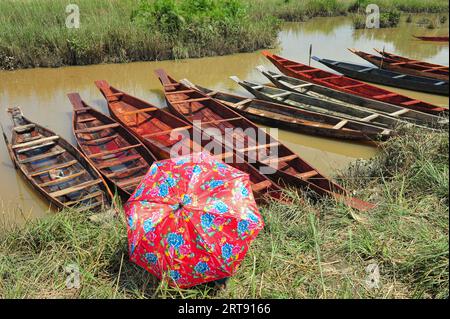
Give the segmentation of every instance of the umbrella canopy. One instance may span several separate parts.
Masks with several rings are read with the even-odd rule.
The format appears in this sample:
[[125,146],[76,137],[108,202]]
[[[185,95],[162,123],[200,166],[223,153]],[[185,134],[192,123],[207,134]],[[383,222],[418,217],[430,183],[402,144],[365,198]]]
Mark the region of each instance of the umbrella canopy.
[[156,162],[152,166],[125,206],[127,221],[130,259],[159,278],[168,273],[170,285],[185,288],[210,281],[221,279],[233,275],[246,253],[251,242],[263,227],[263,222],[253,196],[248,175],[216,159],[207,153],[198,153],[192,155]]

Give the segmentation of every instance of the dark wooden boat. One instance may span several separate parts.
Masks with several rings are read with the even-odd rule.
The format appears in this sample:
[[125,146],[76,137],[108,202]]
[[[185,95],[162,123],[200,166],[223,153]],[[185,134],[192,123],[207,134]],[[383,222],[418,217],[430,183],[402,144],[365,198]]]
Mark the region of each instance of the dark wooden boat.
[[65,208],[70,208],[80,212],[97,211],[111,208],[112,198],[112,193],[99,173],[81,153],[64,139],[53,132],[25,118],[18,107],[8,109],[13,121],[12,137],[10,143],[4,133],[9,154],[15,166],[29,183],[56,207],[60,209]]
[[446,81],[414,76],[386,70],[371,66],[368,66],[351,63],[319,58],[314,56],[313,59],[334,70],[349,77],[359,80],[395,87],[416,91],[449,96],[449,83]]
[[309,103],[305,103],[305,96],[301,94],[248,81],[243,81],[236,77],[230,77],[249,92],[258,98],[275,103],[280,103],[301,109],[316,111],[326,115],[329,115],[340,119],[340,123],[337,127],[345,126],[351,121],[352,125],[361,124],[365,124],[366,128],[379,135],[377,138],[383,140],[389,138],[392,133],[392,129],[394,129],[399,125],[398,120],[380,114],[358,109],[352,109],[339,104],[334,104],[330,102],[315,99],[320,102],[319,106],[313,105]]
[[77,93],[72,93],[67,95],[73,107],[73,131],[79,147],[85,155],[92,163],[95,167],[111,185],[115,187],[122,198],[128,199],[147,172],[151,165],[156,159],[152,153],[131,133],[120,124],[111,118],[97,111],[85,103]]
[[270,199],[281,201],[286,201],[279,186],[266,177],[231,150],[215,140],[204,136],[198,141],[195,136],[201,137],[201,131],[193,127],[185,121],[172,114],[160,109],[149,103],[125,93],[111,86],[105,81],[95,81],[96,85],[107,100],[110,113],[115,119],[132,132],[161,160],[197,152],[204,150],[208,151],[213,150],[219,153],[216,157],[223,160],[228,164],[240,170],[249,174],[254,195],[258,202]]
[[278,88],[313,97],[323,100],[327,100],[332,102],[344,104],[356,108],[361,108],[367,110],[371,110],[399,120],[399,124],[403,121],[407,121],[419,126],[423,126],[433,128],[447,128],[449,123],[448,119],[444,119],[435,115],[425,113],[402,107],[392,104],[386,103],[339,91],[323,86],[278,73],[267,70],[261,65],[256,68]]
[[416,38],[424,41],[439,42],[449,42],[449,36],[413,36]]
[[354,49],[348,49],[355,54],[379,68],[388,70],[404,74],[435,79],[445,81],[449,81],[449,68],[446,66],[439,66],[431,67],[428,65],[424,65],[419,61],[401,61],[391,58],[384,56],[378,56]]
[[271,103],[267,101],[249,98],[219,91],[211,90],[191,83],[187,80],[180,80],[183,84],[196,89],[226,105],[247,118],[253,121],[267,125],[271,127],[276,127],[294,132],[339,139],[359,141],[367,140],[372,141],[380,138],[379,131],[375,130],[371,127],[362,123],[347,121],[342,125],[342,119],[318,113],[306,111],[298,108],[282,104]]
[[319,69],[274,55],[267,51],[263,51],[263,54],[284,74],[340,91],[380,101],[423,112],[437,115],[448,114],[448,109],[443,107],[439,107],[426,102],[411,98],[356,80]]
[[197,90],[178,82],[166,74],[164,70],[155,71],[163,86],[166,100],[171,111],[203,130],[208,129],[214,129],[220,133],[227,146],[235,151],[269,178],[275,182],[281,182],[288,186],[311,190],[322,196],[332,196],[337,199],[356,209],[365,210],[371,209],[375,205],[350,197],[346,190],[322,174],[280,142],[269,135],[255,124],[211,97]]

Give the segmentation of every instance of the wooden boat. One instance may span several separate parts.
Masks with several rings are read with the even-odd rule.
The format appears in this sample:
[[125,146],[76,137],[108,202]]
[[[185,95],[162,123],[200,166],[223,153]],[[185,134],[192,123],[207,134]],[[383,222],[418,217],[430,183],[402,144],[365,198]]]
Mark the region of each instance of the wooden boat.
[[281,72],[287,75],[320,85],[325,86],[340,91],[384,102],[419,111],[436,115],[448,114],[448,109],[436,106],[429,103],[407,97],[366,83],[319,69],[274,55],[267,51],[262,52]]
[[280,142],[269,135],[241,115],[209,96],[195,89],[190,88],[167,75],[164,70],[155,70],[163,86],[166,100],[171,111],[198,127],[203,131],[207,129],[214,129],[221,134],[226,146],[232,149],[269,178],[275,182],[281,182],[288,186],[311,190],[322,196],[332,196],[337,199],[356,209],[365,210],[371,209],[375,205],[350,197],[346,190],[322,174]]
[[180,80],[183,84],[196,89],[226,105],[247,118],[253,121],[267,125],[271,127],[275,127],[299,133],[310,134],[316,136],[357,141],[368,140],[372,141],[380,139],[379,132],[366,124],[350,121],[343,122],[340,118],[308,111],[282,104],[271,103],[267,101],[249,98],[219,91],[211,90],[191,83],[187,80]]
[[399,120],[410,122],[416,125],[434,128],[447,128],[449,123],[448,119],[444,119],[440,117],[391,104],[382,102],[343,92],[292,77],[267,70],[261,65],[256,68],[278,88],[313,97],[323,100],[327,100],[332,102],[344,104],[356,108],[361,108],[367,110],[371,110]]
[[321,104],[313,105],[305,102],[305,96],[297,93],[276,88],[248,81],[243,81],[236,77],[229,77],[236,82],[252,94],[258,98],[275,103],[280,103],[301,109],[316,111],[340,119],[340,124],[336,127],[344,126],[350,122],[355,126],[357,123],[366,125],[366,129],[370,129],[378,134],[378,139],[383,140],[389,138],[392,133],[392,129],[394,129],[400,124],[397,120],[380,114],[357,109],[352,109],[345,106],[321,100],[317,100]]
[[377,67],[361,65],[357,64],[326,59],[322,59],[314,56],[313,59],[334,70],[349,77],[359,80],[395,87],[434,94],[444,95],[449,96],[449,85],[448,81],[445,81],[409,75],[377,68]]
[[381,69],[385,69],[403,74],[405,74],[422,77],[431,78],[448,82],[449,78],[449,68],[446,66],[429,67],[421,64],[404,61],[405,62],[400,62],[397,60],[388,57],[382,56],[378,56],[354,49],[348,49],[353,53]]
[[29,183],[56,207],[60,209],[65,208],[70,208],[80,212],[97,211],[111,208],[112,194],[106,183],[99,173],[81,153],[64,139],[53,132],[25,118],[18,107],[8,109],[14,125],[12,132],[11,143],[4,134],[9,154],[15,166]]
[[116,121],[87,105],[76,92],[67,95],[73,107],[73,131],[79,147],[86,156],[109,183],[116,188],[118,192],[124,199],[128,199],[147,172],[151,165],[156,159],[152,153],[132,134]]
[[[96,85],[107,100],[110,113],[121,124],[126,127],[150,149],[160,160],[188,154],[205,150],[213,150],[219,153],[218,158],[224,160],[228,164],[240,170],[249,174],[253,192],[257,201],[261,202],[270,199],[281,201],[285,201],[281,188],[262,174],[243,159],[235,154],[231,149],[226,148],[220,143],[213,139],[206,137],[201,138],[201,132],[185,121],[172,114],[160,109],[149,103],[125,93],[111,86],[105,81],[95,81]],[[194,137],[198,136],[199,141]]]
[[424,41],[439,42],[449,42],[449,36],[413,36],[416,38]]

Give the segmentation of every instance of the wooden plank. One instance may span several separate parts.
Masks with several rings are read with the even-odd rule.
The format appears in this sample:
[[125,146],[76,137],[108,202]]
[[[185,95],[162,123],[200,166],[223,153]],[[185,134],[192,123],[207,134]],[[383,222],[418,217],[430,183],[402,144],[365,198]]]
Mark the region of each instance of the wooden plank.
[[29,176],[33,177],[41,175],[47,173],[52,170],[60,169],[64,168],[69,167],[78,163],[78,161],[76,160],[72,160],[72,161],[64,163],[57,165],[52,166],[36,172],[34,172]]
[[333,129],[340,129],[345,126],[348,122],[348,120],[342,120],[334,126],[333,125]]
[[275,98],[287,96],[293,93],[289,92],[283,92],[281,93],[280,93],[272,95],[267,95],[271,98]]
[[173,132],[189,129],[193,126],[182,126],[184,127],[180,127],[167,130],[153,133],[142,135],[143,138],[147,138],[155,136],[166,135],[164,134],[169,134],[172,132]]
[[290,86],[291,89],[297,89],[307,87],[315,85],[311,83],[306,83],[304,84]]
[[123,164],[127,162],[134,161],[142,158],[140,154],[136,154],[138,155],[132,155],[117,159],[117,158],[110,161],[105,161],[98,165],[97,166],[98,169],[102,169],[107,167],[111,167]]
[[135,145],[131,145],[124,147],[112,150],[102,152],[88,155],[89,158],[96,158],[104,156],[121,152],[136,148],[141,146],[141,144],[137,144]]
[[62,196],[85,189],[86,188],[94,186],[103,182],[102,179],[95,179],[97,180],[92,180],[81,184],[64,189],[49,193],[50,196],[54,197],[58,197]]
[[122,188],[124,188],[140,183],[145,176],[146,175],[142,175],[137,177],[136,177],[132,179],[128,179],[128,180],[122,182],[118,182],[117,185]]
[[278,142],[275,142],[267,144],[262,144],[245,148],[237,150],[239,151],[237,152],[244,152],[256,150],[265,148],[274,146],[278,146],[281,144]]
[[393,79],[397,79],[402,78],[406,76],[406,74],[400,74],[392,77]]
[[80,170],[82,171],[69,175],[56,179],[43,183],[39,184],[40,187],[43,187],[50,186],[65,182],[73,179],[82,175],[86,173],[86,171],[84,170]]
[[360,121],[364,122],[368,122],[371,121],[376,118],[380,116],[380,114],[375,113],[373,114],[372,114],[366,117],[361,119]]
[[107,129],[119,127],[121,125],[117,123],[113,123],[111,124],[103,125],[99,126],[91,127],[83,129],[75,130],[75,132],[76,134],[81,133],[90,133],[99,131]]
[[317,176],[319,173],[317,171],[313,170],[311,171],[309,171],[297,174],[296,176],[301,179],[303,180],[307,180],[312,177]]
[[186,90],[184,90],[169,92],[165,92],[166,95],[181,94],[192,93],[196,92],[196,90],[190,89]]
[[419,100],[409,100],[411,101],[407,101],[400,104],[407,106],[408,106],[420,103],[422,102]]
[[19,163],[22,164],[28,163],[45,159],[51,157],[58,156],[66,152],[66,150],[62,149],[61,150],[57,150],[52,152],[47,152],[43,154],[37,155],[32,157],[26,158],[22,160],[19,160]]
[[375,68],[373,67],[366,67],[368,68],[364,68],[357,71],[357,72],[362,73],[364,73],[373,69]]
[[114,178],[123,173],[126,171],[126,172],[131,174],[132,172],[139,171],[139,170],[149,168],[149,165],[140,165],[129,168],[130,167],[123,167],[117,170],[114,170],[114,172],[107,174],[104,175],[108,178]]
[[54,136],[53,136],[42,138],[28,142],[17,144],[13,145],[12,148],[15,149],[23,147],[28,147],[32,146],[46,142],[58,140],[60,137],[56,135]]
[[158,110],[158,108],[156,107],[148,107],[150,108],[138,109],[140,110],[125,112],[121,113],[121,115],[125,116],[138,114],[141,113],[152,112]]
[[412,110],[408,109],[404,108],[405,109],[401,109],[395,112],[389,114],[390,116],[397,117],[401,115],[411,111]]
[[209,100],[211,100],[211,97],[203,97],[201,98],[197,98],[185,100],[170,101],[171,104],[175,104],[188,103],[199,102]]
[[393,97],[399,95],[396,93],[391,93],[387,94],[383,94],[374,96],[372,98],[376,99],[380,99],[384,98]]
[[250,98],[246,99],[240,101],[236,103],[233,104],[240,109],[243,105],[252,101],[252,99]]
[[77,204],[81,202],[89,199],[94,198],[103,194],[103,192],[101,191],[97,191],[92,193],[91,193],[87,195],[76,200],[63,203],[63,204],[67,206],[71,206]]
[[264,180],[264,181],[254,184],[251,185],[251,187],[253,192],[258,192],[264,189],[265,189],[269,188],[272,184],[272,182],[268,180]]
[[270,158],[260,161],[263,163],[269,163],[279,162],[277,163],[286,162],[292,160],[299,157],[298,156],[294,154],[292,155],[285,156],[280,158],[281,157],[275,158]]
[[15,132],[21,133],[22,132],[27,131],[31,129],[34,129],[35,128],[35,124],[25,124],[27,125],[17,126],[13,128]]
[[359,87],[366,85],[365,83],[357,83],[359,84],[355,84],[341,87],[341,89],[347,89]]
[[243,118],[241,117],[236,117],[234,118],[224,119],[212,121],[204,122],[200,122],[201,125],[206,124],[217,124],[219,123],[233,121],[240,120]]
[[113,134],[113,135],[97,139],[89,140],[81,142],[81,144],[86,145],[97,145],[102,142],[108,141],[112,140],[111,141],[119,136],[118,134]]
[[20,154],[31,151],[41,148],[49,146],[56,145],[53,141],[42,144],[26,148],[23,148],[16,151],[18,155],[19,154]]
[[77,122],[80,123],[92,122],[93,121],[98,119],[94,117],[87,117],[89,118],[78,119]]

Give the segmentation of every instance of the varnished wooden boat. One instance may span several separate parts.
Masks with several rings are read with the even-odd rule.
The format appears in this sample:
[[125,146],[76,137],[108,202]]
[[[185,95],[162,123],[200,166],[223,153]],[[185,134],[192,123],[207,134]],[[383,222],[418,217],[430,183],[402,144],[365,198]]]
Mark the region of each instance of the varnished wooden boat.
[[53,132],[25,118],[18,107],[8,109],[13,122],[11,142],[9,142],[5,134],[4,135],[10,157],[16,167],[28,182],[57,208],[70,208],[79,212],[98,211],[112,208],[112,193],[100,174],[80,152],[64,139]]
[[197,90],[178,82],[166,74],[164,70],[155,70],[163,86],[166,99],[170,110],[202,130],[209,129],[215,129],[222,137],[228,147],[234,150],[257,169],[275,182],[281,182],[286,185],[311,190],[322,196],[332,196],[337,199],[356,209],[365,210],[372,209],[374,205],[349,196],[346,190],[322,174],[280,142],[269,135],[259,128],[255,124],[211,97]]
[[388,70],[404,74],[435,79],[445,81],[449,81],[449,70],[448,66],[435,66],[431,67],[428,65],[424,65],[423,62],[417,61],[400,61],[389,57],[383,56],[378,56],[354,49],[348,49],[353,53],[359,56],[379,68]]
[[449,36],[413,36],[416,38],[424,41],[439,42],[449,42]]
[[131,133],[120,124],[111,118],[97,111],[85,103],[77,93],[72,93],[67,95],[73,107],[73,131],[79,147],[85,155],[111,186],[115,187],[122,198],[128,199],[147,172],[151,165],[156,159],[150,151]]
[[365,124],[367,129],[371,129],[372,132],[379,134],[378,139],[384,140],[390,137],[394,128],[398,127],[398,122],[394,119],[380,114],[357,109],[352,109],[342,105],[332,103],[322,100],[316,100],[321,102],[311,106],[310,102],[305,103],[305,96],[297,93],[260,84],[248,81],[243,81],[236,77],[230,77],[249,92],[258,98],[275,103],[280,103],[301,109],[315,111],[338,118],[340,121],[336,127],[346,126],[351,121],[352,125],[361,124]]
[[285,75],[267,70],[262,65],[256,68],[278,88],[301,94],[308,95],[322,100],[326,100],[337,103],[345,104],[354,108],[360,108],[374,111],[399,120],[413,123],[418,126],[434,128],[448,128],[449,120],[438,116],[421,112],[391,104],[343,92]]
[[371,127],[361,123],[349,121],[342,124],[342,119],[327,115],[308,111],[282,104],[277,104],[262,100],[245,97],[219,91],[209,89],[193,84],[187,80],[180,80],[183,84],[196,89],[226,105],[247,118],[253,121],[274,127],[295,132],[331,138],[359,141],[367,140],[371,141],[379,139],[379,132]]
[[214,139],[203,136],[199,141],[196,137],[201,137],[201,131],[193,127],[188,123],[174,115],[156,107],[149,103],[125,93],[111,86],[105,81],[95,81],[96,85],[106,99],[110,113],[119,123],[126,127],[150,149],[160,160],[188,154],[205,150],[213,150],[219,152],[218,159],[222,159],[228,164],[240,170],[249,174],[255,199],[260,202],[269,199],[281,201],[286,201],[279,186],[267,178],[243,159]]
[[384,102],[419,111],[436,115],[448,114],[448,109],[443,107],[439,107],[432,104],[408,97],[353,79],[316,68],[272,54],[266,50],[262,53],[284,74],[340,91]]
[[449,85],[448,81],[439,80],[414,76],[377,68],[377,67],[362,65],[351,63],[319,58],[314,56],[313,59],[338,72],[354,79],[395,87],[434,94],[444,95],[449,96]]

